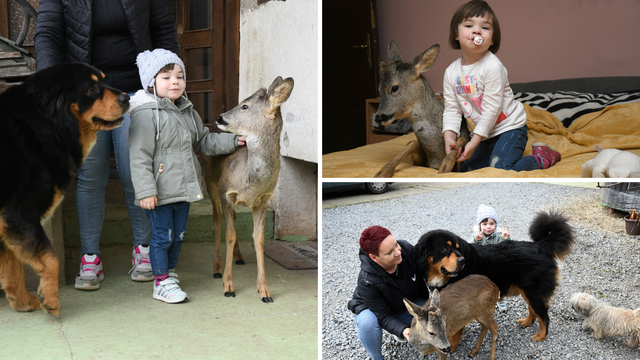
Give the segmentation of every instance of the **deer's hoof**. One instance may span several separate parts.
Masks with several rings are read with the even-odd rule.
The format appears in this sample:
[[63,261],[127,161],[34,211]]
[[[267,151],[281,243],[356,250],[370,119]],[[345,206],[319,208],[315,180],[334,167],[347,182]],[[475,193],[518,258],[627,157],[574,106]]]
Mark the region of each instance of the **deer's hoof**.
[[235,292],[231,291],[233,292],[225,292],[224,295],[226,297],[235,297]]
[[216,278],[222,278],[222,274],[220,273],[214,273],[213,277]]
[[266,303],[273,302],[273,301],[272,297],[262,297],[262,302]]
[[245,264],[244,260],[238,260],[234,262],[236,263],[235,264],[239,265],[243,265]]

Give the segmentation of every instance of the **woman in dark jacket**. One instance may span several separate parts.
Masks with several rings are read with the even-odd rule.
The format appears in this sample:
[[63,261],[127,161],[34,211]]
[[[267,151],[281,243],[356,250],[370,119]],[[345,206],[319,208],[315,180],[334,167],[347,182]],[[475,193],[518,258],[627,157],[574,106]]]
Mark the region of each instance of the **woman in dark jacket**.
[[[176,24],[167,0],[41,0],[35,34],[35,47],[36,69],[40,70],[62,62],[77,62],[89,64],[99,69],[106,75],[105,79],[108,84],[132,95],[142,87],[136,64],[137,53],[162,47],[179,55]],[[81,241],[81,261],[80,272],[76,278],[76,288],[84,290],[97,290],[104,278],[99,253],[99,244],[105,208],[104,195],[109,176],[109,163],[111,142],[114,148],[117,170],[123,186],[134,239],[132,279],[136,281],[151,281],[153,277],[148,257],[148,247],[150,236],[150,224],[142,209],[134,205],[135,196],[130,174],[128,143],[129,116],[125,114],[123,125],[117,129],[98,132],[96,143],[79,172],[76,202]]]
[[373,360],[384,359],[381,352],[382,338],[382,328],[393,334],[397,341],[405,342],[409,335],[409,328],[413,317],[408,312],[403,302],[405,297],[421,307],[429,297],[429,291],[422,275],[418,274],[413,255],[413,245],[403,240],[396,240],[387,229],[377,226],[373,226],[364,230],[361,236],[359,256],[361,263],[361,268],[358,278],[357,286],[351,299],[348,304],[348,309],[354,313],[360,341]]

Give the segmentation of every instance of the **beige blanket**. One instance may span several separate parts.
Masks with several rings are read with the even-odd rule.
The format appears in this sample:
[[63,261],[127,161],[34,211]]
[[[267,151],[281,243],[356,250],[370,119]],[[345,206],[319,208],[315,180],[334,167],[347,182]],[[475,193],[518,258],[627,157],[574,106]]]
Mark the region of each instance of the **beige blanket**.
[[[504,177],[523,178],[530,177],[581,178],[581,166],[598,154],[594,147],[597,143],[604,148],[614,148],[630,151],[640,156],[640,102],[608,107],[599,112],[587,114],[577,119],[567,128],[554,116],[548,112],[535,109],[525,105],[528,120],[529,138],[524,156],[531,155],[531,143],[541,141],[560,151],[562,157],[561,161],[549,169],[519,172],[488,168],[462,173],[437,174],[437,170],[413,165],[409,155],[397,167],[393,177],[398,178],[463,177],[500,178]],[[406,143],[416,138],[412,133],[385,142],[368,145],[350,150],[327,154],[322,157],[322,178],[372,178],[378,170],[400,152]]]

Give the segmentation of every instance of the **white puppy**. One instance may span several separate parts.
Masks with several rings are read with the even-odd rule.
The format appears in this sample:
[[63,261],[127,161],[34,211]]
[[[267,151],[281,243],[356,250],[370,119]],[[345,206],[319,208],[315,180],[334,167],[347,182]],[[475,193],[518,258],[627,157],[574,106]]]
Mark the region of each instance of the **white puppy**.
[[593,328],[592,338],[601,339],[604,335],[615,336],[631,335],[631,339],[625,341],[626,346],[634,348],[640,343],[640,308],[635,310],[625,309],[612,307],[590,295],[585,293],[574,293],[570,301],[574,310],[585,319],[583,323],[583,329]]
[[587,161],[581,166],[582,177],[603,178],[631,178],[640,177],[640,157],[630,152],[616,149],[604,149],[597,144],[595,148],[600,152],[595,158]]

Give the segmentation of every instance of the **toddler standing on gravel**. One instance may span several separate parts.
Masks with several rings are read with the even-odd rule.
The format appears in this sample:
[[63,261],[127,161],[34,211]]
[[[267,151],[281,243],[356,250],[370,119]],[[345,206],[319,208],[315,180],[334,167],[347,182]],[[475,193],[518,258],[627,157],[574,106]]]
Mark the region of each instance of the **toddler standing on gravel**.
[[[505,230],[503,226],[501,231],[496,231],[498,221],[497,212],[491,207],[484,204],[480,204],[477,211],[476,220],[476,225],[474,225],[474,243],[481,245],[497,244],[506,240],[510,240],[508,225]],[[502,300],[498,300],[498,306],[501,311],[505,311],[507,308],[506,303]]]

